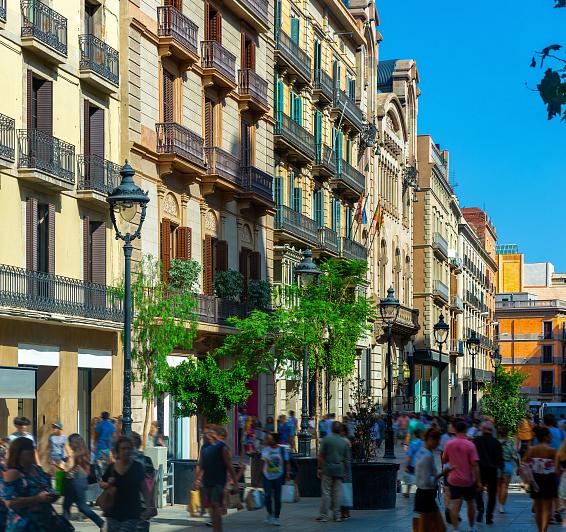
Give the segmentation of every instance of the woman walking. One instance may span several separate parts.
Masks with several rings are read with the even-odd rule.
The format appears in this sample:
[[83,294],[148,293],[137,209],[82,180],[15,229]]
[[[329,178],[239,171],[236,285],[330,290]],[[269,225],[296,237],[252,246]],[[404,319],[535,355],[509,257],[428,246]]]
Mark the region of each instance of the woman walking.
[[[281,490],[286,478],[290,479],[289,461],[289,457],[287,449],[279,445],[279,434],[271,433],[265,438],[265,446],[262,452],[261,457],[263,464],[263,483],[265,495],[265,505],[268,515],[266,519],[266,523],[278,526],[280,525],[279,519],[281,507]],[[272,506],[272,500],[273,498],[274,508]]]
[[403,481],[406,487],[406,489],[402,496],[409,498],[412,485],[415,483],[415,467],[416,455],[423,445],[422,434],[422,429],[416,429],[413,434],[414,438],[411,442],[406,452],[405,461],[405,472],[403,476]]
[[[133,449],[132,441],[128,438],[121,435],[114,444],[115,463],[109,465],[103,475],[100,485],[103,489],[116,488],[110,509],[105,512],[107,519],[108,532],[135,532],[141,520],[154,513],[154,505],[145,481],[144,469],[140,462],[132,460]],[[142,510],[140,494],[144,497],[146,509]]]
[[66,470],[65,496],[63,504],[63,514],[66,519],[70,519],[70,510],[73,504],[76,504],[79,511],[94,522],[101,531],[104,526],[104,521],[87,505],[86,498],[86,493],[88,486],[88,479],[91,467],[88,450],[85,441],[80,435],[75,433],[69,436],[69,444],[71,451]]
[[499,440],[502,446],[502,450],[504,463],[504,468],[499,478],[498,487],[498,491],[499,513],[506,513],[505,505],[507,500],[509,485],[515,469],[519,462],[519,456],[513,440],[509,436],[508,429],[505,427],[499,427],[498,432]]
[[534,508],[536,524],[539,532],[547,532],[552,512],[553,500],[558,497],[557,488],[558,484],[555,469],[555,460],[557,451],[549,446],[551,439],[551,434],[548,428],[544,427],[536,427],[534,433],[539,444],[529,447],[523,459],[523,463],[531,470],[534,482],[531,486],[530,493],[531,497],[534,501]]

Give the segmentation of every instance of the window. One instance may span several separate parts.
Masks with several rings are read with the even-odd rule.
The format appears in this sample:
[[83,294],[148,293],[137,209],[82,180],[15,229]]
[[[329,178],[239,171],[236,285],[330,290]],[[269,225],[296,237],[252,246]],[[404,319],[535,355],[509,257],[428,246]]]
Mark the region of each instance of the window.
[[106,226],[105,222],[91,220],[89,216],[83,217],[83,281],[106,285]]
[[273,184],[274,198],[276,206],[283,205],[283,185],[281,176],[277,175],[278,176],[274,176]]
[[552,321],[544,321],[543,324],[543,339],[552,339],[553,327]]
[[222,22],[222,18],[221,13],[207,2],[205,5],[205,40],[210,41],[222,42],[221,34]]
[[213,295],[214,291],[214,281],[217,271],[228,271],[228,242],[224,240],[218,240],[210,235],[206,235],[204,240],[203,253],[203,292],[207,295]]
[[553,346],[551,345],[543,345],[542,347],[542,351],[541,362],[544,363],[552,363],[553,361]]
[[348,79],[348,88],[347,86],[348,92],[348,97],[353,101],[355,101],[356,95],[356,81],[357,80],[349,78],[351,79]]
[[554,371],[544,370],[541,373],[541,393],[553,393],[553,379]]
[[275,112],[276,114],[284,112],[284,85],[282,80],[276,74],[275,85],[276,89],[275,94]]
[[317,72],[321,70],[322,64],[322,52],[321,43],[319,39],[315,37],[314,44],[314,66],[315,76]]
[[248,69],[255,70],[256,64],[255,52],[256,48],[255,44],[251,37],[244,33],[242,33],[242,45],[241,49],[242,53],[241,63],[242,65],[242,69]]
[[204,142],[205,148],[209,148],[215,146],[216,136],[215,106],[215,102],[209,98],[205,98],[205,107],[204,111],[205,127],[205,131]]
[[339,200],[333,197],[332,200],[332,229],[341,237],[341,204]]
[[348,205],[345,210],[345,221],[346,225],[345,230],[346,234],[346,238],[351,239],[352,239],[352,231],[353,219],[352,208]]
[[191,258],[191,240],[192,234],[190,228],[179,226],[165,217],[161,223],[161,259],[163,272],[166,277],[169,271],[172,259],[179,259],[186,260]]
[[[32,72],[28,70],[28,96],[27,121],[28,129],[38,130],[52,137],[52,115],[53,101],[52,92],[52,82],[34,76]],[[39,157],[46,157],[41,155],[38,154]]]
[[322,188],[316,188],[313,192],[313,218],[319,227],[324,227],[324,194]]
[[250,122],[242,117],[241,124],[241,165],[245,168],[253,165],[252,134],[252,126]]
[[175,114],[174,111],[174,75],[165,69],[163,69],[163,96],[162,100],[163,106],[163,122],[173,122]]
[[84,33],[88,35],[94,35],[99,36],[99,31],[101,23],[101,13],[99,9],[101,5],[97,4],[93,4],[86,2],[84,8]]
[[26,268],[31,271],[37,271],[51,274],[55,274],[55,208],[54,204],[38,203],[37,198],[28,198],[26,202]]
[[292,91],[290,92],[291,112],[291,117],[297,124],[302,125],[303,121],[303,102],[301,96]]

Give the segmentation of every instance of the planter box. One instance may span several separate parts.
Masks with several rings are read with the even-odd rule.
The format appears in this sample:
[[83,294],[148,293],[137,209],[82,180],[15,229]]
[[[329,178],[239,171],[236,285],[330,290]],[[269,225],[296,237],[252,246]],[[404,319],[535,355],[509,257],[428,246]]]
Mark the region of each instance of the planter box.
[[399,468],[399,464],[395,463],[369,462],[371,463],[354,463],[352,465],[353,495],[354,509],[359,510],[389,509],[395,508],[397,491],[397,475]]
[[317,457],[305,457],[297,456],[296,459],[298,467],[296,482],[299,488],[300,497],[321,497],[321,486],[320,481],[317,477]]

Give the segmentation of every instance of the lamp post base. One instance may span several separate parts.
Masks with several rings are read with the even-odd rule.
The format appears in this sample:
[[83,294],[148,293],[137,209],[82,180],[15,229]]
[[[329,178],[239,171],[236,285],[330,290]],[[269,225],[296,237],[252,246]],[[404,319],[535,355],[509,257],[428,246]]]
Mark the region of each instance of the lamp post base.
[[311,453],[311,443],[312,437],[309,431],[305,431],[301,430],[298,434],[298,452],[301,456],[306,457],[310,457]]
[[394,431],[390,428],[386,428],[385,433],[385,443],[384,454],[383,458],[388,459],[395,459],[394,442]]

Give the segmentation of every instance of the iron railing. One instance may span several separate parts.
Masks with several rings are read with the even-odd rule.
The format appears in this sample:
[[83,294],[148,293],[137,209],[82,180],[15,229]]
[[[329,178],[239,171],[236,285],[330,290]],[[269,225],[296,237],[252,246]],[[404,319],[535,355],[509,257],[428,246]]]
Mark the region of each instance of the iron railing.
[[0,264],[0,306],[20,308],[37,311],[117,322],[123,322],[123,310],[122,299],[118,291],[104,285],[86,282],[79,280]]
[[235,83],[236,79],[235,74],[235,63],[236,59],[234,55],[216,41],[201,41],[202,68],[212,68],[217,70],[227,78]]
[[217,147],[208,147],[210,148],[205,148],[206,158],[208,166],[208,175],[217,175],[224,178],[233,183],[241,187],[242,185],[242,179],[240,163],[239,159],[221,148]]
[[314,91],[320,91],[327,99],[331,101],[333,97],[334,89],[334,83],[332,77],[323,70],[319,69],[314,72]]
[[431,151],[433,160],[437,167],[445,179],[447,176],[447,169],[446,162],[441,152],[437,146],[431,141]]
[[7,20],[6,16],[7,16],[6,4],[6,0],[0,0],[0,20],[5,21]]
[[242,167],[242,185],[245,190],[256,194],[270,201],[273,201],[273,177],[272,175],[253,166]]
[[342,256],[347,259],[352,259],[367,260],[367,247],[349,238],[343,237],[341,238],[342,246]]
[[64,181],[70,184],[74,184],[75,178],[74,166],[75,162],[75,147],[71,144],[36,129],[30,129],[28,130],[18,130],[18,168],[25,168],[36,169],[51,174]]
[[436,232],[433,235],[433,240],[432,244],[434,249],[440,251],[447,258],[449,253],[448,243],[444,237],[440,233]]
[[340,243],[338,235],[335,231],[327,227],[319,227],[319,236],[320,248],[338,254],[340,253]]
[[283,137],[290,145],[295,147],[309,159],[313,160],[315,155],[314,142],[314,136],[287,115],[281,112],[277,114],[276,128],[274,134]]
[[228,325],[227,318],[234,316],[242,318],[247,316],[252,309],[248,304],[221,299],[215,296],[199,294],[194,294],[197,301],[196,315],[198,320],[203,323],[219,324],[224,325]]
[[115,85],[119,86],[119,52],[94,35],[88,34],[79,36],[79,44],[81,53],[79,66],[80,70],[89,70],[94,72]]
[[283,31],[279,29],[276,33],[276,51],[280,53],[291,66],[295,70],[303,77],[304,81],[310,81],[311,77],[311,61],[309,55]]
[[566,301],[562,300],[554,299],[556,300],[537,300],[515,301],[497,301],[497,309],[512,308],[543,308],[547,307],[552,308],[566,308]]
[[342,90],[335,88],[334,93],[334,106],[341,114],[343,113],[345,119],[357,129],[361,130],[363,126],[364,120],[363,112],[357,104]]
[[206,165],[204,158],[204,149],[203,151],[204,142],[202,137],[179,124],[174,122],[156,123],[157,141],[157,152],[160,154],[174,154],[187,160],[196,165],[204,168]]
[[473,306],[477,309],[481,311],[483,303],[482,303],[480,299],[471,292],[467,290],[466,289],[465,298],[466,302]]
[[21,10],[22,16],[21,37],[34,37],[57,52],[65,56],[67,55],[67,19],[51,8],[38,0],[21,0]]
[[158,36],[167,37],[171,37],[188,50],[198,56],[198,26],[185,15],[173,6],[160,6],[157,8],[158,24]]
[[78,185],[77,190],[87,191],[92,190],[107,195],[120,184],[120,166],[96,155],[80,155],[77,157],[78,167]]
[[414,309],[410,307],[401,304],[399,308],[399,313],[396,322],[397,323],[414,328],[419,328],[419,323],[418,321],[419,313],[418,309]]
[[314,220],[284,205],[278,205],[275,218],[275,229],[286,231],[316,247],[319,241],[318,232],[318,226]]
[[13,118],[0,114],[0,158],[2,158],[13,162],[15,158],[15,121]]
[[248,95],[265,105],[268,105],[267,91],[268,87],[268,82],[260,77],[254,70],[249,68],[247,69],[243,69],[238,71],[239,94],[244,95]]
[[449,290],[448,286],[441,281],[437,279],[438,280],[434,280],[433,287],[433,294],[441,298],[448,303],[450,301]]
[[336,157],[334,151],[329,147],[322,143],[316,144],[315,164],[323,167],[329,172],[333,174],[337,172]]
[[364,193],[365,187],[365,175],[350,164],[344,160],[338,160],[338,165],[337,174],[339,175],[339,179],[343,181],[349,188],[360,194]]
[[459,355],[465,355],[465,342],[462,340],[457,340],[453,339],[448,341],[448,349],[450,353],[456,353]]
[[269,26],[268,9],[268,0],[241,0],[243,5],[256,17],[266,26]]

